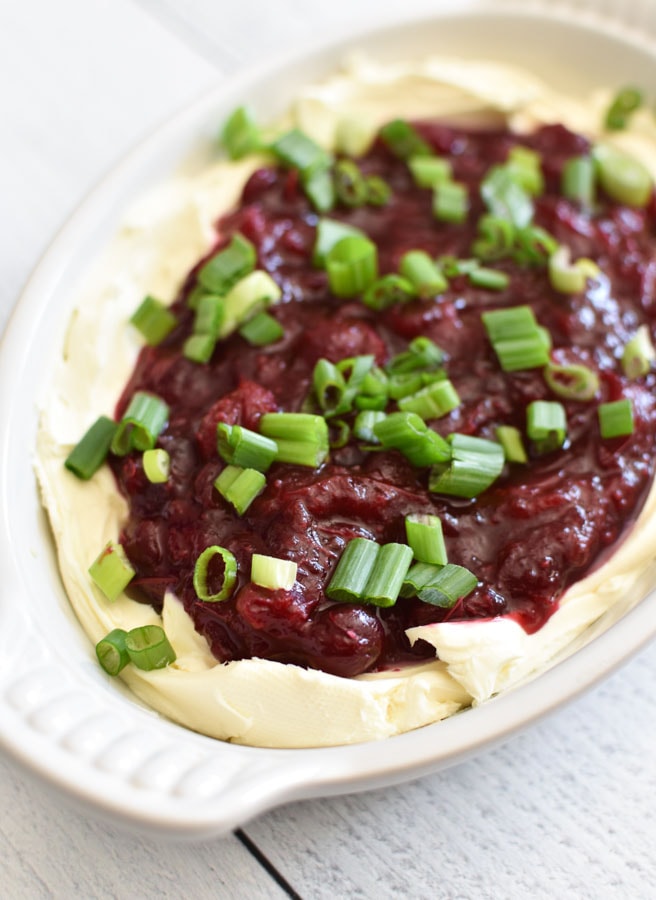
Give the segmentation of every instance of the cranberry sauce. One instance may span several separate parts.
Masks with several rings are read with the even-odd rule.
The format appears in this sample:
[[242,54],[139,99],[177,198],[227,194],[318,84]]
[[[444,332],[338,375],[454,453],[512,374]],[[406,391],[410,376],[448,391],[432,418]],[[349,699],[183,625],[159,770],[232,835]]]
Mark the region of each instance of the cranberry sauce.
[[[443,294],[374,313],[357,301],[340,301],[329,293],[326,274],[311,265],[317,220],[293,172],[267,168],[255,172],[245,186],[241,206],[218,223],[219,248],[238,230],[256,245],[259,262],[283,288],[282,302],[271,311],[285,329],[282,341],[257,349],[237,335],[219,343],[209,364],[190,363],[179,351],[193,321],[184,301],[195,280],[192,272],[174,308],[181,324],[162,346],[144,349],[117,409],[120,416],[135,389],[153,391],[171,406],[170,420],[158,443],[171,453],[171,474],[167,484],[148,484],[137,453],[111,461],[121,490],[130,502],[130,515],[120,538],[137,572],[134,594],[159,609],[165,590],[173,589],[220,661],[256,656],[314,667],[347,677],[431,655],[427,646],[410,647],[404,629],[439,620],[513,615],[529,632],[540,628],[557,607],[562,592],[604,558],[641,508],[652,475],[654,442],[654,376],[627,382],[618,363],[622,347],[641,324],[656,325],[655,206],[640,211],[604,201],[590,215],[558,194],[563,161],[588,149],[585,140],[555,125],[520,140],[541,153],[547,191],[535,201],[535,221],[572,249],[572,256],[596,259],[604,274],[583,293],[571,296],[552,291],[545,268],[495,263],[510,276],[510,287],[499,292],[473,287],[465,276],[455,277]],[[491,438],[500,423],[515,425],[524,432],[526,405],[535,399],[553,399],[540,370],[503,373],[481,323],[481,311],[529,302],[552,337],[555,363],[583,363],[600,374],[600,391],[594,402],[565,402],[569,436],[563,449],[540,456],[533,453],[529,465],[508,465],[502,477],[475,501],[428,494],[426,470],[414,469],[397,451],[366,453],[353,442],[335,451],[318,471],[278,463],[269,470],[266,490],[240,518],[212,486],[224,464],[216,450],[216,423],[238,423],[255,430],[264,411],[298,411],[309,394],[313,367],[321,356],[333,361],[360,354],[373,354],[381,365],[418,335],[427,335],[446,352],[446,369],[462,401],[458,409],[429,425],[443,435],[456,431]],[[417,126],[439,154],[451,156],[455,178],[470,187],[471,211],[464,225],[437,222],[431,213],[431,191],[415,188],[406,166],[378,143],[361,163],[365,173],[381,175],[393,189],[386,207],[339,208],[330,215],[362,228],[378,245],[381,274],[397,270],[400,256],[411,248],[468,258],[482,208],[477,185],[491,164],[503,161],[518,139],[509,133],[460,131],[429,122]],[[442,519],[450,561],[467,567],[479,577],[479,587],[449,611],[413,600],[400,600],[390,609],[328,602],[323,591],[345,544],[356,535],[383,541],[404,541],[404,516],[413,511],[433,512]],[[239,562],[238,586],[230,600],[217,603],[199,601],[191,584],[195,559],[210,544],[230,548]],[[294,589],[271,591],[248,583],[252,552],[295,560],[299,574]],[[624,439],[600,440],[596,405],[622,396],[632,398],[635,432]]]

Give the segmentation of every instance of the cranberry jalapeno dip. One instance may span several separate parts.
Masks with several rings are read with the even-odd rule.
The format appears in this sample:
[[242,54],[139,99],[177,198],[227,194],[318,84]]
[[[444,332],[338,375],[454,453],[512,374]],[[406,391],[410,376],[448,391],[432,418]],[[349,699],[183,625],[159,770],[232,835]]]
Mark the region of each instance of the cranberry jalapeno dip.
[[[537,639],[571,588],[612,558],[643,508],[653,478],[654,424],[654,200],[650,178],[641,165],[552,122],[521,134],[504,125],[476,129],[425,119],[387,123],[365,152],[329,154],[296,129],[274,142],[274,156],[253,166],[237,204],[218,219],[214,244],[192,268],[170,308],[149,297],[132,318],[147,340],[100,441],[126,505],[118,534],[92,567],[92,574],[108,598],[125,589],[135,608],[152,611],[142,627],[114,630],[98,652],[108,671],[137,667],[156,677],[185,666],[156,622],[178,622],[183,609],[200,640],[218,663],[270,661],[290,671],[347,677],[439,673],[445,704],[430,714],[362,735],[379,736],[439,718],[480,697],[476,688],[445,671],[444,624],[505,624]],[[240,111],[232,119],[227,142],[239,157],[259,136]],[[239,733],[194,721],[191,727],[239,739]],[[120,583],[108,584],[103,564],[109,560]],[[515,652],[502,649],[499,670],[506,669]],[[176,707],[164,701],[159,708],[184,722]],[[336,740],[363,739],[356,730]]]

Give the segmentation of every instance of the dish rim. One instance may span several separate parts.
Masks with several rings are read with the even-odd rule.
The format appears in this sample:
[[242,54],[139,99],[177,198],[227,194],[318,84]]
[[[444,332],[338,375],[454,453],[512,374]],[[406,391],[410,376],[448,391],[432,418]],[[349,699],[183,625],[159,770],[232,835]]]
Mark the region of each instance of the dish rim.
[[[78,768],[79,757],[64,756],[59,742],[47,760],[40,757],[44,742],[53,744],[50,736],[31,731],[25,716],[18,727],[9,714],[7,668],[0,668],[0,745],[34,772],[96,810],[133,825],[159,832],[193,835],[222,833],[278,803],[332,793],[360,790],[391,784],[451,765],[504,740],[568,702],[611,673],[656,636],[656,593],[651,594],[592,642],[529,683],[445,721],[380,742],[298,750],[276,750],[219,743],[189,732],[135,705],[139,719],[182,732],[204,748],[209,740],[219,759],[238,758],[236,787],[226,785],[198,808],[182,794],[172,803],[173,795],[152,788],[130,801],[107,785],[94,783],[99,774],[93,764],[82,774]],[[366,43],[401,26],[404,30],[434,27],[448,18],[464,20],[483,15],[500,18],[519,15],[528,21],[543,17],[569,25],[580,4],[551,11],[551,4],[534,4],[528,9],[506,5],[493,10],[488,3],[449,4],[429,16],[400,17],[361,31],[329,35],[283,61],[279,56],[265,61],[201,96],[140,141],[96,185],[58,233],[33,272],[7,324],[0,346],[0,417],[10,423],[18,414],[10,375],[17,368],[21,374],[37,344],[38,321],[49,300],[62,292],[67,277],[79,278],[82,270],[78,261],[89,241],[80,239],[89,225],[104,223],[93,243],[102,245],[115,226],[125,205],[122,196],[144,191],[141,172],[152,156],[160,160],[153,173],[169,171],[171,159],[181,159],[180,149],[190,147],[201,121],[209,121],[211,112],[250,90],[268,75],[284,78],[286,73],[317,57],[338,59],[346,44]],[[0,620],[11,613],[5,599],[25,581],[18,559],[26,552],[14,546],[14,528],[7,502],[0,517],[0,569],[11,574],[0,597]],[[10,485],[12,452],[9,427],[0,441],[0,485]],[[610,33],[617,24],[610,19],[591,22],[586,16],[575,23],[625,42],[629,37]],[[652,41],[643,48],[656,63],[656,44]],[[136,192],[130,187],[135,180],[141,184]]]

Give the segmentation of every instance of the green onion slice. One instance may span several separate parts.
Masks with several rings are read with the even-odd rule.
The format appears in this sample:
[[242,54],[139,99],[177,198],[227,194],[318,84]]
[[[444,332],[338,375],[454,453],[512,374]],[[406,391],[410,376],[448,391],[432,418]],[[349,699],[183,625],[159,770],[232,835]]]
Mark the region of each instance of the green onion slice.
[[[228,550],[216,544],[205,549],[197,559],[194,567],[193,580],[194,589],[200,600],[208,602],[218,602],[228,599],[233,591],[237,576],[237,562],[235,556]],[[220,577],[218,590],[212,590],[211,583],[213,586]],[[216,572],[218,562],[223,567]]]
[[464,567],[453,564],[447,564],[443,566],[428,565],[424,563],[417,563],[408,572],[401,591],[403,596],[416,596],[423,602],[444,608],[452,608],[459,599],[468,595],[478,585],[478,579],[474,574]]
[[377,248],[375,244],[367,238],[355,236],[343,238],[332,247],[326,256],[326,266],[330,289],[337,297],[353,297],[364,292],[378,276],[378,263]]
[[399,269],[401,275],[411,283],[415,291],[423,300],[443,292],[448,286],[448,282],[433,260],[425,251],[413,250],[405,253],[400,260]]
[[656,350],[652,342],[648,326],[641,325],[634,336],[628,341],[624,348],[621,361],[624,374],[631,380],[648,374],[656,358]]
[[472,247],[472,252],[476,258],[486,261],[495,261],[510,256],[514,248],[516,231],[514,224],[509,220],[500,216],[485,214],[479,218],[477,225],[478,231],[478,236]]
[[320,213],[330,212],[334,208],[336,197],[334,178],[328,168],[319,168],[315,170],[310,170],[307,174],[300,176],[305,194],[310,201],[315,210]]
[[200,285],[210,293],[221,296],[226,293],[234,284],[253,270],[256,264],[256,253],[254,245],[240,234],[236,233],[226,247],[215,254],[200,268],[197,278]]
[[273,590],[290,590],[296,581],[297,571],[297,563],[292,561],[254,553],[251,562],[251,581],[255,584]]
[[392,190],[389,184],[380,177],[375,175],[370,175],[365,178],[366,198],[366,203],[373,206],[380,207],[387,205],[392,195]]
[[146,625],[135,628],[128,632],[125,641],[128,654],[132,663],[138,668],[145,671],[150,671],[164,668],[175,661],[176,655],[163,629],[157,625]]
[[383,142],[394,155],[400,159],[407,160],[413,157],[432,155],[432,150],[429,145],[419,134],[414,127],[404,120],[397,119],[381,127],[380,137]]
[[444,378],[422,388],[413,394],[403,397],[398,400],[399,409],[416,413],[424,419],[440,418],[460,406],[461,400],[456,390],[449,379]]
[[185,358],[197,363],[202,364],[208,363],[212,356],[216,345],[216,338],[211,334],[208,333],[204,334],[192,334],[184,342],[182,351]]
[[274,440],[278,448],[275,460],[280,462],[317,468],[326,460],[329,450],[329,435],[326,420],[321,416],[305,413],[265,413],[260,420],[259,425],[261,434]]
[[372,309],[378,311],[384,310],[397,303],[406,303],[418,296],[414,286],[407,278],[392,273],[383,276],[371,284],[364,293],[362,299],[363,304]]
[[583,364],[560,365],[550,362],[545,368],[543,372],[544,379],[553,393],[564,399],[571,400],[587,401],[593,399],[599,388],[599,378],[596,372]]
[[388,543],[381,546],[377,555],[362,595],[362,602],[368,603],[382,607],[389,607],[395,604],[405,577],[412,561],[413,551],[408,545],[396,543]]
[[517,229],[515,233],[515,246],[512,254],[514,261],[521,265],[529,265],[542,266],[546,264],[551,256],[558,248],[558,241],[548,232],[539,226],[529,225],[525,227]]
[[278,450],[276,442],[270,438],[239,425],[229,425],[220,421],[217,425],[217,447],[219,455],[228,463],[244,468],[252,468],[262,472],[266,472],[276,457]]
[[504,219],[520,229],[531,223],[534,211],[533,204],[530,196],[519,182],[511,167],[507,165],[495,165],[487,173],[481,183],[481,195],[489,211],[493,216]]
[[539,453],[546,453],[564,446],[567,434],[567,422],[565,409],[561,403],[554,401],[546,401],[538,400],[530,403],[527,408],[527,434],[530,440],[534,442],[536,449]]
[[598,408],[598,415],[601,437],[607,439],[631,435],[634,430],[634,424],[632,404],[630,399],[624,398],[619,400],[600,404]]
[[155,484],[164,483],[168,480],[170,469],[170,457],[168,452],[162,448],[155,448],[144,451],[142,458],[142,463],[145,475],[149,482]]
[[570,158],[564,165],[561,178],[561,191],[567,199],[579,203],[585,207],[591,207],[595,199],[595,166],[592,158],[589,154]]
[[448,159],[435,156],[418,155],[410,157],[407,162],[414,181],[417,186],[423,188],[433,188],[438,184],[451,180],[452,176],[452,166]]
[[461,183],[449,180],[437,183],[434,188],[432,209],[434,217],[439,221],[455,224],[460,224],[466,221],[469,208],[469,193],[466,185]]
[[506,461],[513,463],[525,463],[529,461],[525,450],[521,433],[516,427],[507,425],[499,425],[495,430],[496,437],[503,449]]
[[494,269],[483,267],[472,268],[468,275],[470,281],[472,285],[486,289],[498,291],[506,289],[510,283],[510,278],[507,273]]
[[127,632],[119,627],[113,630],[97,643],[95,649],[98,660],[101,666],[106,673],[112,676],[118,675],[130,660],[126,645]]
[[282,164],[290,168],[297,168],[304,176],[313,171],[327,168],[333,162],[330,154],[299,129],[293,129],[280,137],[271,145],[271,149]]
[[376,435],[374,430],[377,423],[383,421],[386,417],[384,412],[377,410],[371,410],[367,409],[359,412],[355,419],[353,426],[353,433],[356,438],[369,444],[379,444],[380,440]]
[[508,160],[506,164],[517,183],[531,196],[540,196],[544,191],[544,178],[541,167],[541,159],[540,154],[529,148],[519,145],[512,148],[508,155]]
[[384,448],[396,449],[406,456],[412,464],[418,467],[423,467],[445,462],[450,459],[451,450],[447,441],[427,426],[423,419],[414,412],[396,412],[388,415],[374,425],[374,434]]
[[622,130],[627,127],[631,114],[633,113],[643,105],[644,99],[642,91],[635,87],[630,86],[619,90],[610,104],[606,113],[604,123],[607,130]]
[[336,365],[327,359],[321,358],[317,362],[313,371],[313,386],[315,395],[320,408],[324,411],[336,410],[340,405],[346,389],[346,380]]
[[65,467],[80,479],[89,480],[101,466],[105,462],[118,426],[115,422],[105,416],[101,416],[92,425],[68,455],[64,463]]
[[236,283],[223,298],[224,306],[223,316],[218,333],[218,338],[224,338],[265,308],[275,304],[280,300],[282,293],[281,289],[271,276],[263,270],[254,270]]
[[407,542],[413,552],[415,559],[421,562],[442,565],[447,564],[447,552],[442,530],[442,523],[438,516],[427,514],[411,514],[405,517],[405,525]]
[[239,333],[247,342],[253,346],[266,346],[275,343],[284,337],[284,332],[283,328],[277,320],[267,312],[259,312],[249,320],[239,329]]
[[499,476],[503,470],[505,459],[503,448],[496,442],[482,438],[455,433],[447,438],[451,453],[449,462],[435,465],[431,471],[429,478],[429,492],[438,493],[473,499],[488,488]]
[[316,236],[313,254],[313,264],[320,268],[324,268],[328,254],[337,243],[346,237],[367,237],[361,230],[345,223],[328,218],[320,218],[317,225]]
[[164,401],[154,395],[145,392],[137,391],[133,396],[123,417],[119,423],[111,444],[111,452],[122,457],[134,449],[142,451],[153,448],[168,419],[169,407]]
[[645,207],[651,197],[653,184],[652,178],[646,167],[636,159],[625,154],[616,148],[608,145],[598,144],[593,149],[593,158],[596,166],[599,182],[606,193],[611,199],[619,203],[637,207]]
[[218,335],[225,317],[225,298],[212,294],[203,294],[199,299],[196,305],[196,312],[194,322],[194,334],[210,335],[215,339]]
[[177,320],[163,302],[149,295],[144,298],[140,305],[130,318],[131,322],[143,336],[148,345],[155,346],[163,341],[177,325]]
[[231,159],[240,159],[260,149],[262,145],[262,137],[251,110],[247,107],[241,105],[230,115],[224,125],[221,136],[221,140]]
[[422,370],[430,370],[440,366],[444,359],[444,352],[429,338],[425,336],[419,336],[411,341],[407,350],[393,357],[385,368],[389,375],[397,375]]
[[519,306],[484,312],[481,317],[502,369],[507,372],[544,366],[549,362],[549,346],[530,306]]
[[571,263],[569,246],[561,245],[549,258],[548,269],[551,286],[558,292],[570,294],[580,293],[585,290],[587,279],[598,277],[600,269],[592,260],[583,257]]
[[352,159],[341,159],[334,165],[333,176],[336,196],[339,201],[347,207],[354,208],[365,205],[367,201],[367,187],[365,179],[359,167]]
[[110,540],[89,568],[89,574],[96,585],[110,601],[115,601],[134,577],[136,573],[128,559],[121,544]]
[[248,509],[252,503],[262,492],[266,486],[266,477],[262,472],[252,468],[243,468],[238,466],[228,465],[214,481],[214,486],[222,497],[234,507],[238,515],[242,516]]
[[370,574],[372,572],[381,547],[375,542],[364,538],[356,538],[349,541],[343,551],[326,589],[326,596],[330,599],[343,602],[356,602],[362,599]]

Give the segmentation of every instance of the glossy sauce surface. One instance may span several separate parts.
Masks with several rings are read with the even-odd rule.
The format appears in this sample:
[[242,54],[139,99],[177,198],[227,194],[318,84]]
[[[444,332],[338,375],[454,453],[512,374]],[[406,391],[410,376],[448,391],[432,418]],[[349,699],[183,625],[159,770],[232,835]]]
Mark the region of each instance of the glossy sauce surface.
[[[653,331],[656,314],[655,206],[640,211],[601,201],[591,215],[559,195],[563,161],[588,149],[584,140],[559,126],[550,126],[520,140],[541,153],[547,191],[535,201],[535,221],[572,249],[572,256],[597,260],[604,274],[582,294],[570,296],[553,292],[544,267],[518,267],[509,261],[494,264],[510,275],[510,287],[499,292],[472,287],[465,275],[453,278],[444,294],[374,313],[356,300],[340,301],[329,293],[326,274],[311,265],[317,218],[301,191],[296,173],[275,169],[258,169],[245,186],[240,207],[219,221],[217,250],[238,230],[257,246],[259,267],[268,270],[284,290],[281,303],[270,311],[284,327],[284,339],[266,348],[254,348],[237,335],[220,342],[209,365],[190,363],[179,352],[194,320],[185,300],[195,281],[192,271],[174,307],[181,324],[162,346],[144,349],[116,411],[120,416],[135,389],[159,394],[172,407],[169,423],[158,441],[171,455],[171,476],[165,485],[148,484],[137,453],[111,461],[121,490],[130,502],[130,517],[120,538],[137,572],[132,593],[159,608],[167,588],[176,592],[220,661],[256,656],[315,667],[346,677],[415,660],[434,651],[419,642],[411,651],[404,629],[429,622],[513,614],[529,632],[538,629],[551,615],[566,588],[605,558],[639,512],[653,473],[655,407],[653,374],[629,383],[619,364],[622,348],[643,322]],[[212,486],[225,464],[216,451],[216,425],[220,421],[256,429],[261,413],[278,410],[298,411],[308,396],[315,362],[372,353],[381,365],[418,335],[430,336],[446,353],[445,369],[463,401],[454,412],[429,424],[441,434],[458,432],[492,438],[497,424],[512,424],[524,431],[526,405],[534,399],[555,399],[539,370],[503,373],[481,323],[481,311],[529,303],[552,337],[555,363],[582,362],[599,373],[601,389],[593,402],[566,402],[569,435],[564,449],[507,468],[496,484],[474,501],[443,497],[427,492],[427,470],[414,469],[397,451],[366,453],[353,442],[335,451],[319,470],[276,464],[268,472],[266,490],[240,518]],[[455,178],[469,185],[471,208],[465,225],[437,223],[431,212],[431,191],[415,187],[406,166],[378,142],[362,163],[364,172],[381,175],[392,187],[392,200],[384,208],[337,209],[330,215],[361,227],[378,245],[381,274],[397,270],[400,256],[411,248],[468,258],[482,206],[477,185],[491,164],[504,161],[518,138],[507,132],[464,132],[433,123],[418,125],[437,153],[451,156]],[[480,586],[449,611],[413,600],[400,600],[390,609],[328,602],[323,592],[346,541],[361,535],[381,542],[405,540],[404,515],[431,511],[442,519],[449,559],[474,571]],[[239,563],[238,587],[231,599],[218,604],[199,601],[192,586],[193,563],[205,547],[216,544],[232,550]],[[253,551],[297,561],[299,578],[291,591],[269,591],[248,583]],[[636,427],[631,437],[601,441],[597,420],[597,403],[630,396]]]

